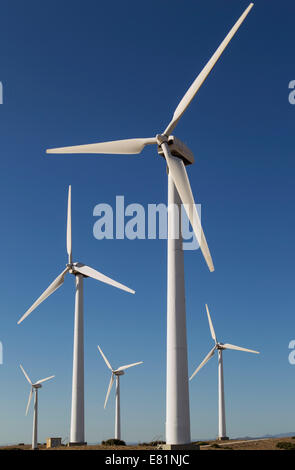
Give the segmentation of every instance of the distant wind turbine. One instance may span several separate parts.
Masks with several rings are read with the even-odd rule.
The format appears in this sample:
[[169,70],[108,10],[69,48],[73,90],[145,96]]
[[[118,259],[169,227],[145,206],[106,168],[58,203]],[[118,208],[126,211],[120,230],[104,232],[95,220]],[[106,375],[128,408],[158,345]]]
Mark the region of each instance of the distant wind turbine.
[[55,377],[54,375],[37,381],[38,382],[32,383],[32,382],[28,375],[22,366],[21,364],[20,367],[25,377],[31,386],[31,388],[27,405],[26,410],[26,416],[27,416],[31,401],[34,392],[35,392],[34,403],[33,427],[32,440],[32,449],[35,450],[38,448],[38,390],[43,386],[40,384],[51,379]]
[[115,439],[121,439],[121,428],[120,405],[120,376],[124,375],[124,370],[129,368],[143,363],[143,361],[122,366],[114,370],[110,364],[110,363],[99,346],[98,345],[98,349],[102,356],[107,366],[111,372],[111,377],[108,388],[105,400],[104,407],[105,409],[114,381],[114,377],[116,377],[116,401],[115,424]]
[[210,359],[214,354],[217,349],[218,353],[218,373],[219,409],[219,431],[218,440],[227,440],[226,431],[225,405],[224,392],[223,364],[223,350],[229,349],[241,351],[258,354],[260,353],[258,351],[252,350],[226,343],[225,344],[218,342],[216,336],[211,318],[207,304],[206,303],[206,308],[211,335],[215,343],[214,347],[211,350],[204,359],[194,372],[190,378],[190,381],[199,371]]
[[19,324],[39,305],[62,285],[66,274],[71,272],[75,277],[76,288],[75,301],[74,345],[73,356],[72,402],[71,421],[70,444],[80,445],[85,443],[84,416],[84,315],[83,292],[83,280],[88,277],[110,285],[130,293],[134,294],[135,291],[115,281],[90,267],[78,262],[72,263],[72,239],[71,216],[71,186],[69,186],[68,197],[67,230],[67,244],[68,262],[65,269],[50,285],[21,318],[18,322]]

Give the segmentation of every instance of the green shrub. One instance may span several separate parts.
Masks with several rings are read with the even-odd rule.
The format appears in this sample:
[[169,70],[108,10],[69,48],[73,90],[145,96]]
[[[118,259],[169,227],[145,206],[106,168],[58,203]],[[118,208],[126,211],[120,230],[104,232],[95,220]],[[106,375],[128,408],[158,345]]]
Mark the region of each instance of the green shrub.
[[119,439],[116,439],[112,438],[114,439],[109,439],[105,441],[102,441],[101,445],[116,446],[124,446],[126,445],[125,441],[123,441]]
[[155,447],[159,445],[162,445],[166,443],[165,441],[158,440],[156,441],[152,441],[147,445]]
[[148,446],[155,447],[159,445],[165,444],[166,443],[165,441],[157,440],[155,441],[139,443],[138,446]]
[[276,445],[277,448],[284,450],[295,450],[295,444],[291,443],[292,442],[283,441],[279,441]]
[[194,442],[195,445],[199,445],[200,446],[204,445],[208,445],[209,443],[205,441],[198,441]]

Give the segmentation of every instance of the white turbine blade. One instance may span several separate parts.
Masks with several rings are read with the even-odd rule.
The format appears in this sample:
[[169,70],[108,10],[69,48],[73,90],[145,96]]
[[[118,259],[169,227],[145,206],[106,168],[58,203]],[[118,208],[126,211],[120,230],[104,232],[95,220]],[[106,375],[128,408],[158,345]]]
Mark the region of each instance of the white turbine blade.
[[71,186],[70,184],[68,191],[68,200],[67,219],[67,251],[68,255],[69,263],[72,263],[72,237],[71,218]]
[[216,347],[215,345],[210,352],[207,355],[201,363],[197,368],[192,375],[189,380],[193,380],[192,379],[198,372],[210,359],[214,354]]
[[68,272],[69,268],[66,268],[50,285],[28,310],[26,312],[20,319],[17,323],[19,324],[39,305],[56,290],[63,284],[65,275]]
[[25,415],[27,416],[29,409],[31,401],[33,394],[33,389],[32,387],[29,395],[29,398],[27,404],[26,411]]
[[243,351],[257,354],[261,354],[257,351],[248,349],[241,347],[226,343],[227,344],[222,344],[223,348],[228,349]]
[[112,371],[113,371],[112,367],[109,362],[108,359],[107,359],[99,345],[98,346],[97,345],[98,349],[100,352],[108,368]]
[[74,267],[75,271],[76,271],[86,276],[118,288],[127,292],[134,294],[136,292],[122,284],[115,281],[101,273],[97,271],[92,268],[87,266],[80,263],[76,263]]
[[131,367],[138,365],[143,363],[143,361],[142,361],[135,363],[119,367],[115,372],[118,371],[124,370]]
[[214,267],[210,252],[203,231],[198,213],[196,207],[190,184],[183,161],[179,158],[171,155],[166,142],[162,146],[168,167],[170,173],[172,177],[186,212],[195,234],[200,247],[209,269],[212,273],[214,271]]
[[216,343],[217,341],[216,336],[213,325],[209,311],[207,304],[206,303],[206,308],[207,312],[208,320],[211,333],[211,335],[213,339],[215,342]]
[[165,135],[169,136],[172,132],[183,114],[193,99],[199,89],[213,68],[227,46],[241,25],[252,8],[254,3],[251,3],[244,12],[238,20],[225,38],[209,61],[197,77],[180,102],[177,107],[175,111],[172,119],[168,126],[164,132]]
[[50,149],[46,150],[46,153],[51,154],[88,154],[86,153],[95,154],[140,154],[144,147],[149,144],[157,144],[156,138],[138,138],[136,139],[130,139],[97,143],[91,144],[66,147]]
[[49,377],[48,377],[40,380],[35,383],[34,385],[40,384],[51,379],[55,377],[54,375]]
[[112,373],[108,388],[105,400],[104,407],[105,409],[110,393],[114,380],[114,378],[113,373]]
[[22,371],[28,382],[32,385],[32,383],[28,375],[20,363],[20,367]]

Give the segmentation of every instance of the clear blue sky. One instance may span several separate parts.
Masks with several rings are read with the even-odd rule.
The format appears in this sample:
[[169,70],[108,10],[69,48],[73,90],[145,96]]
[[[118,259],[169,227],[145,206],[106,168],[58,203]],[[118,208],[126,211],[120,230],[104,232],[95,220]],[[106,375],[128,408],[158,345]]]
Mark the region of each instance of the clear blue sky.
[[[1,6],[0,53],[0,77],[4,90],[4,104],[0,106],[0,160],[1,260],[0,337],[4,350],[4,363],[0,368],[0,443],[30,441],[33,416],[24,416],[29,387],[17,365],[21,362],[34,380],[52,374],[57,376],[40,391],[40,441],[51,435],[69,437],[72,364],[74,281],[70,276],[62,288],[39,307],[20,327],[17,320],[63,268],[66,262],[65,237],[66,193],[68,184],[72,184],[74,258],[86,263],[137,290],[135,297],[89,279],[85,284],[85,340],[86,438],[90,443],[114,436],[114,393],[105,412],[102,407],[110,375],[96,349],[99,343],[114,366],[144,360],[144,364],[128,371],[122,380],[122,437],[129,442],[164,437],[165,407],[166,313],[166,244],[164,240],[98,241],[93,236],[93,207],[100,202],[114,204],[116,194],[125,196],[126,203],[138,202],[142,204],[166,202],[167,190],[165,163],[150,146],[139,156],[45,156],[45,148],[124,138],[152,136],[165,129],[179,100],[249,2],[239,0],[119,2],[75,1],[12,1]],[[210,274],[199,251],[185,253],[189,363],[190,374],[212,346],[204,306],[208,302],[219,340],[261,350],[260,357],[232,351],[224,353],[228,435],[239,436],[295,431],[294,384],[295,367],[288,364],[288,342],[295,338],[294,301],[294,131],[295,107],[288,103],[288,83],[295,79],[294,58],[294,1],[259,0],[177,127],[176,135],[187,143],[195,155],[196,163],[188,170],[196,201],[202,204],[202,221],[217,271]],[[192,438],[214,437],[217,432],[217,361],[215,357],[190,384]]]

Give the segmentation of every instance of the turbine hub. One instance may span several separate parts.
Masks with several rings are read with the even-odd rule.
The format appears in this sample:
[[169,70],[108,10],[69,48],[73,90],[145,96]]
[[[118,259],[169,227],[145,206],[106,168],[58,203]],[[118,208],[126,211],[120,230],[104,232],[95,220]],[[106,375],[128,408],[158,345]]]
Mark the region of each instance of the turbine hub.
[[164,134],[160,135],[162,134],[157,134],[156,137],[157,143],[159,147],[165,142],[168,143],[168,141],[169,137],[166,135]]
[[73,263],[68,263],[67,262],[66,267],[69,268],[69,272],[72,274],[74,274],[74,268],[73,270],[74,266]]
[[33,384],[33,388],[36,389],[42,388],[42,385],[40,384]]

